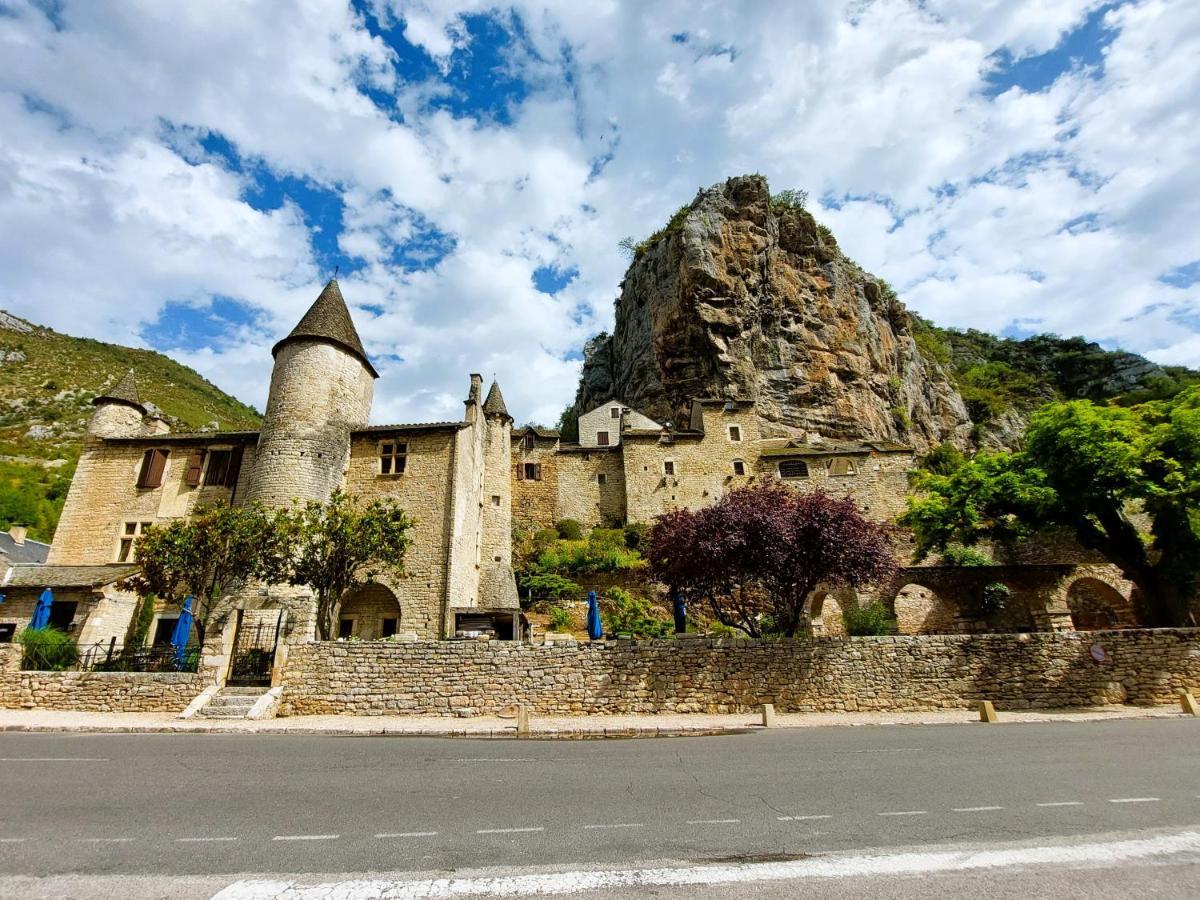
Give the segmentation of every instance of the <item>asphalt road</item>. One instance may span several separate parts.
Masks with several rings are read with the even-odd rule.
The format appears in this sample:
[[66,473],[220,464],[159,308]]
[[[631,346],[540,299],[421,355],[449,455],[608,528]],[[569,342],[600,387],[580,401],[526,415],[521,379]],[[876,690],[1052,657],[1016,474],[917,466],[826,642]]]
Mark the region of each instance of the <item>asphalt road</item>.
[[[786,866],[831,855],[896,857],[943,847],[1059,847],[1200,833],[1200,721],[1179,719],[985,726],[924,726],[790,729],[724,737],[571,742],[218,735],[0,735],[0,893],[15,896],[136,896],[130,885],[159,885],[146,895],[209,895],[241,873],[287,880],[308,872],[339,879],[346,873],[536,873],[658,866]],[[1126,880],[1128,891],[1200,896],[1200,856],[1185,839],[1182,854],[1154,857],[1152,865],[1094,881],[1100,892]],[[971,885],[979,873],[953,871],[909,884],[894,896],[923,896],[931,883]],[[755,896],[793,896],[778,881],[758,886]],[[701,892],[740,897],[736,884]],[[1080,894],[1091,873],[1070,880],[1073,891]],[[1005,884],[1039,876],[1024,867]],[[630,896],[633,888],[593,895]]]

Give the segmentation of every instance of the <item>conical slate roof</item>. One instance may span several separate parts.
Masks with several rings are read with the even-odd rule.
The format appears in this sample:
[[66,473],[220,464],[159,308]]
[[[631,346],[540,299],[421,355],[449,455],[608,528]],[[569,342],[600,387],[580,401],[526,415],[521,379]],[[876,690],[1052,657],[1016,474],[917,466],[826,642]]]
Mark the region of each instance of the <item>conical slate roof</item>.
[[281,347],[296,339],[312,339],[333,343],[351,352],[361,360],[373,377],[379,377],[364,349],[336,279],[330,279],[316,300],[293,330],[273,347],[272,354],[277,355]]
[[119,403],[132,406],[140,410],[144,413],[145,409],[140,400],[133,371],[129,370],[116,384],[113,388],[93,399],[93,404],[98,405],[105,403]]
[[498,415],[511,418],[507,410],[506,405],[497,381],[494,380],[490,388],[483,405],[483,410],[486,415]]

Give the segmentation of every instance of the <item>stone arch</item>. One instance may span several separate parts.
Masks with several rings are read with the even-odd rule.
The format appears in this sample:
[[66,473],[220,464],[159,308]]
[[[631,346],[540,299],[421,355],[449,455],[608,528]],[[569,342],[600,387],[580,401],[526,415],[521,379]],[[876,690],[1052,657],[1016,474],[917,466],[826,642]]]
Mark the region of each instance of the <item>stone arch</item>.
[[899,634],[953,634],[963,631],[958,605],[930,586],[917,581],[910,581],[901,585],[894,595],[890,605],[897,620],[897,629]]
[[818,589],[811,595],[809,605],[809,617],[813,636],[839,637],[847,635],[842,614],[844,609],[858,606],[859,600],[854,591],[847,589],[836,590]]
[[1132,584],[1125,583],[1122,590],[1105,579],[1092,575],[1086,575],[1071,582],[1066,588],[1065,601],[1070,613],[1072,628],[1077,631],[1088,631],[1133,628],[1139,627],[1138,616],[1135,608]]
[[401,606],[394,592],[384,584],[372,582],[350,591],[340,602],[337,637],[354,637],[366,640],[374,640],[395,634],[399,629],[402,616]]

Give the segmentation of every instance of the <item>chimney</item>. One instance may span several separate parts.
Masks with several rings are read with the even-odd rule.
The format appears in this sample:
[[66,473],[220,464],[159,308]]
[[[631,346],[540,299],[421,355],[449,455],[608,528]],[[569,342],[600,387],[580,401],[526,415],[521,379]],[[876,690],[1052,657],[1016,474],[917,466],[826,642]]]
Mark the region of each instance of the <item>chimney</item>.
[[10,528],[9,533],[14,543],[18,545],[24,545],[28,529],[26,525],[20,524],[13,524]]

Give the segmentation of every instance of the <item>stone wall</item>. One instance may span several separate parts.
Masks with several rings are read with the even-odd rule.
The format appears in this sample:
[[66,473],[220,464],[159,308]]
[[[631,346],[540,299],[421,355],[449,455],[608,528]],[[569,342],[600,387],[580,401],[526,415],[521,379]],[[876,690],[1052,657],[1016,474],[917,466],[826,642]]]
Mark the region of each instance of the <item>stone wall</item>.
[[608,450],[596,449],[585,451],[575,450],[558,454],[557,463],[557,486],[556,521],[567,519],[578,521],[587,527],[622,525],[626,515],[626,487],[621,450],[613,448]]
[[66,710],[108,712],[181,712],[212,680],[206,676],[190,673],[45,672],[19,671],[21,648],[17,645],[0,645],[0,708]]
[[[1200,629],[1011,635],[917,636],[765,642],[730,639],[704,639],[537,646],[501,643],[312,643],[293,647],[282,677],[281,714],[364,714],[454,715],[459,709],[489,715],[510,704],[527,704],[536,715],[729,712],[748,711],[761,702],[774,702],[781,711],[965,708],[986,697],[1002,709],[1063,707],[1102,703],[1173,704],[1177,688],[1200,688]],[[1107,661],[1097,662],[1090,651],[1099,644]]]

